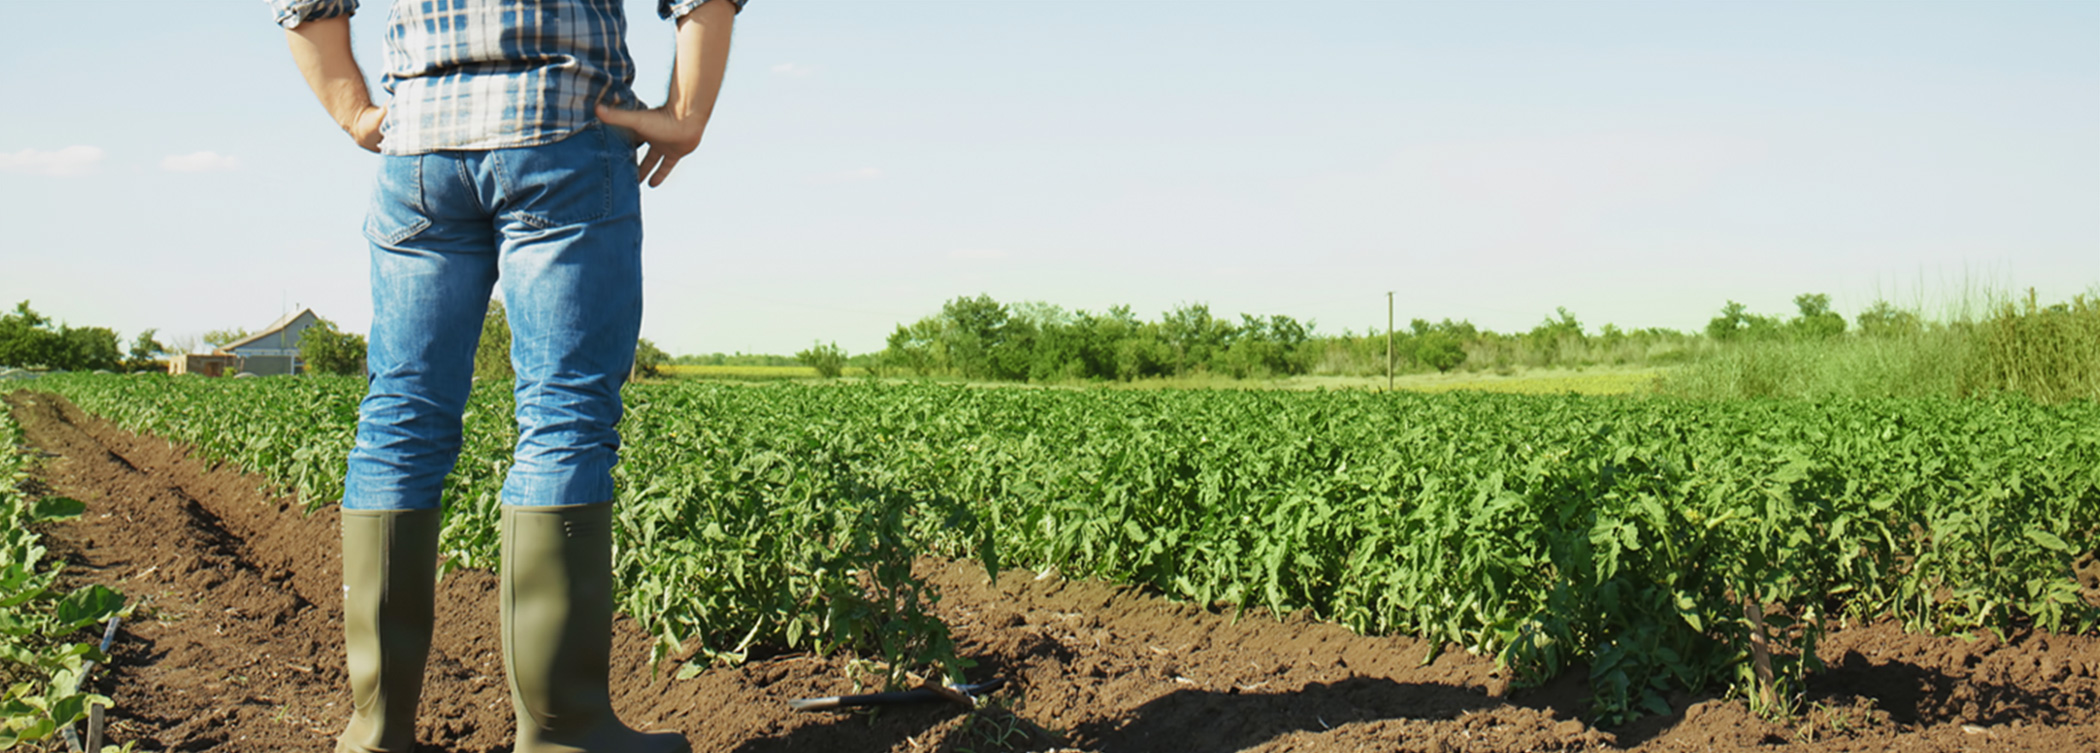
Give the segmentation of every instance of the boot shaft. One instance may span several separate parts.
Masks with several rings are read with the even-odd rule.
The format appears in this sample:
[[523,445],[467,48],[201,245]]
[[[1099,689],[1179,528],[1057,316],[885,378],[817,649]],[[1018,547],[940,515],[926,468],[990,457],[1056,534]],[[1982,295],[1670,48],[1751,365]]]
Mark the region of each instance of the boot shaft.
[[413,748],[416,712],[434,623],[434,594],[440,511],[433,509],[401,511],[344,510],[341,517],[343,554],[345,651],[353,699],[352,719],[339,740],[338,750],[353,753],[392,753]]
[[502,513],[502,548],[500,571],[500,604],[506,664],[522,721],[529,716],[545,726],[564,726],[599,708],[609,709],[608,673],[612,610],[610,504],[579,506],[531,507],[504,506]]
[[612,711],[608,681],[613,609],[611,503],[579,506],[503,507],[500,599],[505,661],[517,722],[517,753],[681,753],[690,749],[683,736],[675,733],[641,733],[624,726]]

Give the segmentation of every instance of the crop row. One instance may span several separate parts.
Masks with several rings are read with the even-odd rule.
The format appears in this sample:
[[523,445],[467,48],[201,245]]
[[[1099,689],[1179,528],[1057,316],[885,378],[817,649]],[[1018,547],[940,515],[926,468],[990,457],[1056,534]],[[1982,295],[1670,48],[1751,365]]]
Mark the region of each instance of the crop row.
[[88,715],[89,704],[109,705],[109,698],[80,690],[80,680],[92,662],[106,661],[91,639],[78,642],[82,630],[122,611],[123,597],[99,584],[67,593],[57,588],[59,566],[48,554],[34,525],[77,517],[84,508],[78,501],[29,493],[28,451],[5,405],[0,405],[0,689],[0,751],[46,739]]
[[[924,551],[1147,585],[1173,597],[1226,608],[1302,609],[1366,633],[1406,633],[1495,655],[1528,681],[1587,664],[1598,711],[1608,719],[1659,711],[1670,688],[1730,685],[1784,699],[1814,667],[1813,641],[1833,621],[1893,618],[1926,632],[2023,626],[2082,633],[2100,624],[2100,612],[2071,574],[2076,556],[2100,548],[2100,408],[2087,401],[2045,406],[2023,400],[1735,401],[1345,392],[1037,390],[876,383],[834,386],[673,384],[630,386],[619,494],[624,608],[672,646],[734,656],[753,643],[851,643],[871,635],[943,638],[909,579],[909,556]],[[337,499],[361,382],[350,380],[219,381],[72,376],[42,380],[88,410],[261,470],[318,505]],[[468,446],[449,485],[445,548],[458,564],[486,565],[494,559],[493,516],[512,434],[508,391],[480,384],[468,414]],[[1755,636],[1776,644],[1772,676],[1759,680],[1750,650]]]

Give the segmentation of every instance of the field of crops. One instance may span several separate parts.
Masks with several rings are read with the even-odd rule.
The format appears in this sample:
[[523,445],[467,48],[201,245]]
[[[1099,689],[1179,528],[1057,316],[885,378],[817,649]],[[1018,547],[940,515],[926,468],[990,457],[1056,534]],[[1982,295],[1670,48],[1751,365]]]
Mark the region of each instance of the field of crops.
[[[622,604],[670,649],[682,645],[733,658],[755,645],[855,645],[906,664],[952,656],[908,567],[922,552],[1139,584],[1207,606],[1301,611],[1366,632],[1412,633],[1497,656],[1525,680],[1586,664],[1598,714],[1607,721],[1661,710],[1670,689],[1727,686],[1785,701],[1815,667],[1810,647],[1830,621],[1893,618],[1925,632],[2020,626],[2089,633],[2100,620],[2071,573],[2077,556],[2100,547],[2100,408],[2087,401],[2048,406],[2019,399],[1704,403],[1652,398],[1343,392],[1034,390],[905,384],[747,386],[680,383],[631,387],[620,493]],[[122,425],[186,443],[273,477],[317,506],[337,499],[361,380],[215,380],[67,375],[36,383]],[[459,469],[449,483],[445,549],[458,565],[489,566],[495,555],[495,505],[511,439],[509,391],[477,385]]]

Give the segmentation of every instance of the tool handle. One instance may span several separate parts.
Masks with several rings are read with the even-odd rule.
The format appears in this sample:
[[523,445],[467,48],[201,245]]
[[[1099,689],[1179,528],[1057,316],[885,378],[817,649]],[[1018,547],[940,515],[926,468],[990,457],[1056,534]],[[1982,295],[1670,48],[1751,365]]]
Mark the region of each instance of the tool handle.
[[953,700],[955,695],[973,699],[978,694],[992,691],[1004,685],[1004,679],[996,678],[982,683],[947,686],[948,694],[928,688],[882,693],[795,699],[788,701],[790,709],[800,711],[817,711],[843,708],[920,703],[941,700]]

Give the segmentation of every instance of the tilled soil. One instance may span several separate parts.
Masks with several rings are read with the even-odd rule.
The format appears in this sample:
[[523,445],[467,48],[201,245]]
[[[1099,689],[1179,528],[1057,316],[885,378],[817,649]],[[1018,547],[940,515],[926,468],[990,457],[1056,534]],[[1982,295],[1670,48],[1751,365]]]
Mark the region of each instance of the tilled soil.
[[[646,665],[648,640],[625,620],[616,627],[615,706],[634,727],[684,730],[700,752],[1082,750],[1115,753],[1154,751],[1551,751],[1629,748],[1660,751],[1801,749],[1823,751],[2100,750],[2100,638],[2036,634],[1966,637],[1912,636],[1886,624],[1835,630],[1823,647],[1830,669],[1814,681],[1811,711],[1789,724],[1762,721],[1737,699],[1673,698],[1674,714],[1603,731],[1582,721],[1579,671],[1543,688],[1511,691],[1490,660],[1452,650],[1425,664],[1430,646],[1413,638],[1364,636],[1294,617],[1219,614],[1124,587],[1011,571],[993,585],[971,564],[927,560],[921,566],[946,595],[940,609],[981,676],[1005,676],[1011,684],[976,713],[945,705],[869,713],[789,711],[787,699],[852,692],[843,657],[784,654],[678,681]],[[73,585],[104,582],[142,606],[120,632],[111,663],[94,685],[115,700],[108,736],[150,750],[325,751],[348,715],[348,694],[342,662],[338,517],[330,509],[308,516],[253,475],[193,458],[180,446],[124,432],[51,395],[17,391],[6,400],[32,445],[44,453],[40,483],[88,504],[87,515],[47,530],[52,549],[67,559]],[[508,751],[512,724],[496,634],[494,577],[467,570],[445,577],[419,732],[424,751]]]

